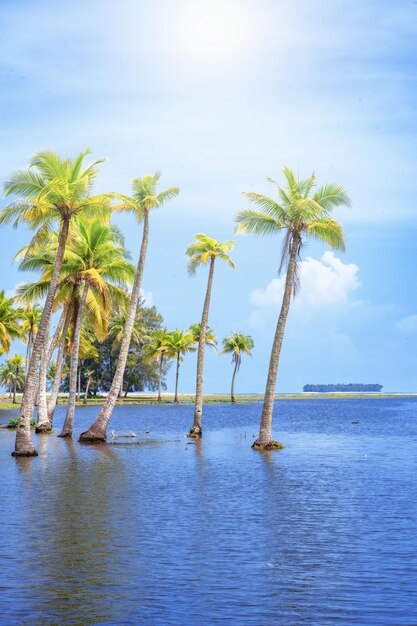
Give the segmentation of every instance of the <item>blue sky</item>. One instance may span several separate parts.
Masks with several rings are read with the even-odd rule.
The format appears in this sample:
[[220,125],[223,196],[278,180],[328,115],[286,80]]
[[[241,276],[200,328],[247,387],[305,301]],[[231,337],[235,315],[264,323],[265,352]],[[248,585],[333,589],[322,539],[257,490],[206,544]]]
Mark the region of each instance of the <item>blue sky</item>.
[[[0,2],[1,37],[0,114],[3,150],[0,155],[0,177],[26,164],[33,153],[45,147],[73,155],[89,145],[95,158],[107,157],[98,182],[98,190],[128,192],[130,178],[161,169],[163,186],[179,185],[180,197],[153,215],[144,287],[170,327],[184,328],[199,319],[207,274],[202,269],[194,279],[187,276],[184,249],[198,231],[220,239],[232,237],[234,214],[246,205],[239,192],[253,190],[272,194],[265,176],[280,177],[280,169],[287,164],[303,176],[315,171],[319,182],[342,182],[352,198],[352,208],[337,212],[346,234],[347,252],[333,255],[321,245],[306,246],[301,291],[290,313],[277,386],[278,391],[299,391],[305,382],[380,382],[386,390],[417,390],[417,304],[415,284],[417,217],[416,204],[417,132],[417,6],[416,2],[305,0],[287,2],[263,0],[155,0],[6,2]],[[238,391],[263,392],[272,338],[278,313],[281,283],[277,276],[280,240],[236,237],[235,270],[217,266],[210,320],[220,339],[233,330],[242,330],[255,338],[254,357],[243,362],[237,383]],[[1,230],[0,264],[1,286],[12,293],[16,284],[28,278],[11,265],[11,258],[28,237],[27,231]],[[206,359],[206,391],[228,391],[231,372],[230,359],[208,351]],[[127,245],[136,259],[141,231],[128,216],[116,218],[125,230]],[[183,366],[180,384],[183,391],[193,390],[195,357],[189,356]]]

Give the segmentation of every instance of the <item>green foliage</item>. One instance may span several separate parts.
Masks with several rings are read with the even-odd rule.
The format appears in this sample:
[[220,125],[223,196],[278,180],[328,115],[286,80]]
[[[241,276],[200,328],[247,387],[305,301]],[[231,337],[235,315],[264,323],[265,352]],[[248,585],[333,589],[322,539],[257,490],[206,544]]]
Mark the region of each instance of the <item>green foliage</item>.
[[197,267],[208,263],[213,259],[217,258],[225,262],[235,270],[234,264],[227,253],[234,249],[234,242],[231,240],[227,240],[219,242],[215,239],[211,238],[204,234],[196,234],[193,242],[186,248],[186,255],[188,258],[188,271],[191,275],[195,274]]
[[22,310],[18,308],[15,308],[13,298],[7,298],[3,289],[0,293],[0,354],[10,351],[10,344],[11,340],[23,336],[22,326],[19,323],[23,316]]
[[240,367],[242,353],[251,356],[251,351],[254,347],[254,343],[252,337],[248,335],[244,335],[243,333],[234,332],[223,340],[223,349],[221,353],[222,354],[232,353],[232,363],[236,364],[238,370]]

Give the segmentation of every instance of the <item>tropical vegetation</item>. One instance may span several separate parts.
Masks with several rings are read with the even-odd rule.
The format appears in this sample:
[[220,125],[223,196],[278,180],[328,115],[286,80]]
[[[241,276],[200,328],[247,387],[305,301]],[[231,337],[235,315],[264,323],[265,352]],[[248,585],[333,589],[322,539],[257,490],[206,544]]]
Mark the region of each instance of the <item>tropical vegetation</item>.
[[[90,398],[104,398],[99,414],[79,439],[87,444],[104,442],[114,406],[130,393],[157,391],[157,402],[161,402],[171,365],[175,366],[174,403],[179,403],[179,376],[185,358],[191,368],[193,352],[197,352],[194,418],[188,436],[197,439],[202,436],[202,425],[205,347],[210,345],[217,352],[217,336],[209,323],[215,269],[220,261],[235,269],[230,253],[234,248],[234,240],[219,241],[200,232],[186,248],[189,275],[194,275],[201,266],[207,267],[207,279],[200,321],[184,329],[167,327],[160,312],[153,306],[146,306],[141,292],[149,242],[150,219],[153,211],[179,196],[178,186],[160,190],[160,172],[131,180],[131,196],[113,192],[95,194],[93,188],[102,159],[85,164],[90,151],[86,150],[71,159],[47,150],[37,153],[31,160],[27,169],[12,173],[4,185],[4,195],[12,201],[0,211],[0,224],[25,225],[32,233],[29,241],[15,256],[20,270],[37,274],[33,281],[19,285],[13,298],[0,291],[0,355],[5,354],[5,360],[0,366],[0,382],[17,404],[17,393],[23,392],[17,427],[14,456],[37,456],[31,433],[35,404],[37,409],[36,433],[52,433],[54,414],[60,392],[65,393],[66,417],[59,437],[72,437],[76,402],[88,403]],[[253,447],[259,450],[280,448],[272,437],[272,419],[279,361],[290,304],[299,287],[299,273],[303,244],[308,239],[315,239],[336,250],[344,250],[343,229],[332,216],[333,208],[350,205],[349,198],[342,186],[332,183],[317,188],[315,175],[299,180],[289,168],[283,168],[285,187],[268,178],[276,191],[277,199],[254,192],[243,192],[252,207],[238,212],[235,233],[259,235],[284,234],[279,272],[285,271],[284,293],[271,353],[259,433]],[[230,393],[231,402],[236,403],[235,383],[244,355],[252,356],[254,342],[251,336],[242,332],[234,332],[223,339],[221,355],[230,354],[233,366]],[[132,264],[130,252],[126,249],[123,231],[111,222],[118,212],[131,213],[142,228],[136,269]],[[8,354],[17,339],[25,345],[26,356]]]

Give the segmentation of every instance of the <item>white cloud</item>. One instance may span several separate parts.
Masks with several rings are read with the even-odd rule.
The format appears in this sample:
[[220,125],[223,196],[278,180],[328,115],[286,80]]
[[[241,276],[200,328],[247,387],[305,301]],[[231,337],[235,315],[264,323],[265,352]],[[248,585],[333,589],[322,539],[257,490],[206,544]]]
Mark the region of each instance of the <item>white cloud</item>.
[[395,328],[400,331],[406,333],[412,333],[417,331],[417,315],[416,314],[405,317],[396,323]]
[[[295,301],[299,306],[307,304],[316,307],[326,306],[324,307],[343,305],[350,301],[352,293],[357,290],[360,285],[358,278],[358,265],[351,263],[345,264],[330,251],[326,251],[320,260],[309,257],[302,261],[300,274],[301,290]],[[263,289],[257,289],[252,292],[251,297],[252,304],[259,309],[275,308],[281,304],[285,279],[283,277],[274,279]]]
[[153,295],[152,291],[145,291],[141,288],[141,296],[143,299],[144,306],[151,307],[154,305]]
[[15,284],[13,288],[5,291],[5,294],[6,298],[14,298],[16,295],[17,289],[27,283],[24,282],[19,282]]

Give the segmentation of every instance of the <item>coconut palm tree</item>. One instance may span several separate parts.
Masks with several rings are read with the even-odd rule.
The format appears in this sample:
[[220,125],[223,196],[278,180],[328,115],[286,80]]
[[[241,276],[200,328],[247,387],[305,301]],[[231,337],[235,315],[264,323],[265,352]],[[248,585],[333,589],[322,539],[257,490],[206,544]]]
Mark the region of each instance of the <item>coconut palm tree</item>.
[[94,370],[90,369],[85,372],[85,375],[87,378],[85,393],[83,401],[83,404],[86,405],[87,403],[89,389],[91,384],[94,380]]
[[13,391],[13,399],[12,401],[15,405],[16,401],[16,394],[17,390],[23,387],[25,380],[24,370],[25,368],[25,359],[19,354],[15,353],[14,356],[7,359],[7,363],[9,366],[8,377],[6,382],[12,385]]
[[[205,334],[205,344],[214,347],[217,351],[217,339],[215,335],[215,331],[211,328],[207,326]],[[192,334],[194,342],[198,344],[200,340],[201,328],[201,323],[197,323],[190,326],[189,331]]]
[[0,354],[10,351],[10,344],[11,340],[22,336],[22,328],[19,322],[22,317],[22,313],[21,309],[15,308],[13,298],[7,298],[3,289],[0,293]]
[[251,351],[254,347],[254,343],[252,337],[248,335],[244,335],[243,333],[233,332],[232,334],[226,337],[223,341],[223,349],[221,354],[232,354],[232,364],[234,364],[231,386],[231,402],[235,404],[234,388],[235,376],[240,368],[242,353],[251,356]]
[[216,259],[226,262],[234,269],[234,264],[227,253],[234,248],[233,241],[229,240],[219,242],[203,234],[197,234],[194,241],[187,247],[186,252],[188,259],[188,270],[191,275],[195,274],[197,267],[208,264],[209,270],[208,281],[202,315],[198,347],[197,362],[196,395],[195,400],[194,421],[190,430],[189,437],[198,438],[202,436],[202,417],[204,353],[209,310],[214,271],[214,267]]
[[161,393],[162,377],[164,369],[164,366],[169,359],[173,357],[172,347],[170,341],[170,335],[167,328],[166,327],[158,329],[154,329],[148,338],[148,340],[144,345],[143,350],[143,354],[145,361],[158,361],[159,366],[158,381],[158,394],[157,401],[161,403]]
[[27,305],[23,311],[22,320],[22,331],[23,331],[27,346],[26,351],[26,363],[29,363],[31,356],[33,344],[37,334],[42,312],[42,307],[36,303],[31,305]]
[[176,357],[176,374],[175,391],[174,402],[178,404],[178,390],[179,368],[183,360],[183,355],[196,350],[196,342],[193,334],[189,331],[181,331],[176,329],[168,334],[168,339],[169,353]]
[[70,379],[67,414],[60,437],[71,437],[74,419],[77,384],[77,374],[82,323],[89,290],[94,291],[101,300],[103,309],[108,317],[111,310],[111,291],[119,288],[123,289],[127,284],[132,282],[134,277],[134,268],[127,259],[128,255],[123,246],[123,238],[119,229],[114,226],[109,226],[100,222],[86,222],[77,224],[77,232],[72,242],[67,248],[62,268],[62,285],[78,285],[80,296],[74,331],[74,340],[70,360]]
[[0,366],[0,385],[6,387],[9,394],[9,398],[13,397],[12,396],[13,380],[13,368],[11,364],[7,362]]
[[77,394],[76,399],[78,403],[80,401],[81,393],[81,386],[82,368],[83,364],[86,359],[95,359],[99,357],[98,352],[96,348],[93,343],[95,339],[93,331],[84,325],[81,329],[79,350],[77,390]]
[[140,297],[140,291],[148,243],[149,231],[149,214],[152,209],[159,207],[167,201],[176,197],[179,193],[178,187],[172,187],[157,194],[157,188],[160,177],[160,172],[132,180],[132,196],[112,195],[120,202],[113,207],[114,210],[132,212],[138,221],[143,223],[143,234],[135,280],[133,286],[122,340],[117,365],[111,386],[105,402],[96,419],[87,431],[81,434],[80,441],[92,443],[102,442],[106,440],[107,427],[122,384],[138,305]]
[[272,439],[272,419],[276,384],[279,361],[286,323],[292,297],[296,294],[299,286],[299,263],[304,240],[310,238],[318,240],[337,250],[344,250],[344,238],[341,226],[330,216],[335,206],[350,206],[350,200],[342,186],[334,183],[327,184],[314,191],[316,179],[314,174],[303,180],[298,180],[290,168],[286,167],[282,170],[287,184],[282,188],[271,178],[266,179],[277,189],[278,201],[258,193],[246,191],[243,195],[260,210],[247,209],[240,211],[236,218],[237,225],[236,232],[258,235],[272,235],[284,232],[284,241],[279,272],[286,268],[286,275],[283,299],[272,348],[263,407],[259,435],[252,448],[262,450],[283,447]]
[[107,203],[103,196],[91,196],[91,188],[98,171],[97,166],[103,160],[98,160],[85,167],[84,161],[89,149],[82,152],[73,160],[66,158],[62,159],[53,151],[40,151],[33,157],[27,170],[14,172],[4,185],[4,193],[6,197],[17,195],[17,199],[4,209],[0,215],[0,224],[14,223],[16,227],[23,221],[32,229],[38,229],[32,243],[44,241],[54,224],[59,224],[58,246],[48,291],[32,352],[32,357],[29,364],[16,437],[14,456],[37,456],[30,433],[30,423],[33,412],[35,399],[37,372],[42,353],[47,349],[51,311],[58,283],[71,221],[82,213],[99,213]]

